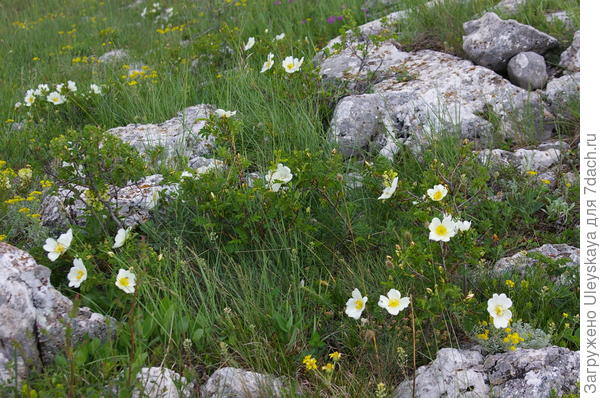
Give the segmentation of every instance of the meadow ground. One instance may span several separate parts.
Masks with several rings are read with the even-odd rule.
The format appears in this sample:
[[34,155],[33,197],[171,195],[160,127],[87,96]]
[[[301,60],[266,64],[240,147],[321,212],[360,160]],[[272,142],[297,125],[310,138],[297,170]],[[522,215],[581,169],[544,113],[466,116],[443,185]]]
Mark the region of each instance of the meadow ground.
[[[467,346],[496,339],[495,351],[511,350],[512,343],[503,344],[505,335],[491,327],[486,301],[496,292],[511,297],[513,318],[543,331],[551,344],[578,350],[579,292],[577,270],[562,283],[555,282],[565,272],[558,263],[546,260],[524,272],[490,273],[497,259],[549,243],[579,244],[579,184],[561,180],[553,187],[509,166],[498,170],[481,163],[473,152],[477,145],[442,131],[421,156],[402,149],[392,160],[380,157],[344,159],[327,133],[336,102],[348,92],[323,83],[311,60],[319,49],[344,30],[395,10],[416,6],[424,1],[398,1],[394,7],[363,9],[363,0],[161,0],[161,12],[174,8],[167,19],[141,11],[153,9],[151,0],[129,8],[131,0],[3,0],[0,4],[0,239],[27,251],[52,270],[52,283],[66,296],[120,321],[115,338],[107,342],[85,341],[25,382],[28,388],[6,388],[4,394],[33,397],[31,389],[41,396],[101,396],[108,382],[147,366],[166,366],[201,384],[214,370],[227,365],[294,379],[308,397],[355,397],[386,396],[397,384],[414,373],[415,366],[430,362],[440,348]],[[211,119],[207,129],[217,137],[214,155],[228,166],[203,178],[183,180],[176,199],[159,201],[150,220],[134,229],[122,248],[111,248],[119,226],[103,208],[101,198],[92,197],[84,226],[73,226],[74,240],[65,254],[51,262],[42,246],[47,238],[63,233],[41,225],[38,214],[43,197],[77,174],[77,164],[85,168],[89,187],[117,184],[159,172],[170,182],[179,182],[188,159],[160,162],[160,152],[147,163],[124,145],[93,146],[105,141],[104,130],[132,123],[159,123],[198,103],[238,112],[231,118]],[[396,38],[407,49],[431,48],[462,56],[462,24],[494,5],[492,0],[472,0],[416,8]],[[561,49],[567,48],[579,23],[579,1],[540,0],[526,5],[514,18],[559,38]],[[571,116],[559,122],[558,136],[573,146],[560,159],[565,168],[577,174],[578,104],[573,102]],[[428,223],[447,212],[472,225],[446,243],[431,240]],[[30,107],[25,105],[26,92],[43,84],[68,86],[68,80],[76,83],[77,91],[67,89],[68,102],[59,106],[39,100]],[[293,177],[278,193],[261,183],[249,185],[243,175],[273,171],[279,162],[290,168]],[[395,317],[376,304],[392,288],[412,302]],[[355,288],[369,298],[360,321],[345,314],[346,303]],[[67,276],[75,257],[83,259],[89,276],[78,288],[70,288]],[[138,279],[134,295],[115,287],[115,276],[119,269],[131,269]],[[545,12],[566,9],[575,26],[545,20]],[[129,56],[117,62],[99,62],[98,57],[114,49],[125,49]],[[305,59],[298,72],[286,73],[281,62],[287,56]],[[443,183],[450,192],[440,201],[430,200],[426,190]],[[398,176],[394,197],[379,201],[382,189]],[[344,176],[361,175],[361,187],[350,188]],[[260,73],[269,53],[275,54],[273,68]],[[503,143],[504,149],[534,144],[530,141]],[[132,387],[121,377],[122,392]],[[245,51],[250,36],[257,42]],[[336,362],[329,355],[342,353]],[[142,68],[132,76],[132,66]]]

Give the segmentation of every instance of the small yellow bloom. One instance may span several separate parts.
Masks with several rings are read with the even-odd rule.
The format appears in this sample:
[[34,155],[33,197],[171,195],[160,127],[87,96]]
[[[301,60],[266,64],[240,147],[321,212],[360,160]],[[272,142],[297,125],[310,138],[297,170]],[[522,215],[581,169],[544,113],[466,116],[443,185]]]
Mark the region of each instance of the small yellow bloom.
[[568,313],[564,313],[561,315],[565,318],[568,318],[569,316],[569,314]]
[[334,352],[329,354],[329,358],[336,362],[340,360],[342,354],[340,352],[336,351]]
[[313,356],[309,354],[304,357],[303,361],[302,361],[305,366],[307,370],[316,370],[317,368],[317,363],[316,359],[312,357]]
[[23,207],[19,209],[18,212],[21,213],[25,214],[30,212],[30,209],[26,207]]
[[521,287],[525,289],[529,287],[529,282],[526,280],[522,280],[521,283]]
[[527,174],[534,176],[538,174],[538,172],[536,171],[530,170],[526,172],[528,173]]
[[133,80],[129,82],[128,83],[129,86],[133,86],[138,84],[138,82],[134,80]]
[[40,58],[36,56],[37,57],[33,57],[32,60],[35,61],[39,61],[40,59]]
[[0,234],[0,241],[4,241],[6,239],[7,235],[3,234]]
[[335,365],[332,363],[328,363],[320,368],[322,369],[322,370],[328,373],[332,373],[334,371]]
[[47,188],[52,187],[53,183],[51,181],[45,180],[41,180],[40,182],[40,186],[43,188]]
[[512,288],[516,285],[515,284],[512,280],[508,279],[510,280],[506,280],[505,283],[508,288]]
[[541,179],[540,181],[545,184],[547,185],[551,184],[551,181],[547,179]]

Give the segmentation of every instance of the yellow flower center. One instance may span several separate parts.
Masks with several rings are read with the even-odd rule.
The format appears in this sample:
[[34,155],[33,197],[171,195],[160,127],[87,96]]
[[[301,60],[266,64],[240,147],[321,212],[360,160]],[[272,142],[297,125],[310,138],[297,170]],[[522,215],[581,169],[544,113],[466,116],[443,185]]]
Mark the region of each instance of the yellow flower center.
[[439,191],[436,191],[433,195],[433,200],[439,201],[440,200],[441,200],[443,195],[441,191],[437,190]]
[[436,235],[443,236],[447,234],[448,233],[448,229],[444,225],[440,225],[435,228]]
[[53,97],[52,100],[55,104],[56,103],[59,101],[59,98],[57,97]]
[[494,310],[494,312],[495,312],[497,316],[502,316],[502,315],[504,311],[503,307],[501,305],[497,305]]
[[389,307],[392,308],[398,307],[400,305],[400,301],[398,299],[392,298],[393,299],[389,299],[388,304]]
[[287,67],[288,69],[292,69],[294,68],[294,64],[293,63],[289,63],[288,65],[287,63]]
[[364,303],[361,299],[355,301],[355,309],[360,310],[364,307]]
[[123,277],[119,279],[119,284],[125,287],[128,287],[129,285],[129,278],[127,277]]
[[57,254],[62,254],[66,251],[66,247],[62,244],[61,243],[57,243],[56,248],[55,246],[54,252],[59,253]]
[[83,277],[85,273],[83,270],[78,270],[76,275],[76,279],[79,280],[81,280]]

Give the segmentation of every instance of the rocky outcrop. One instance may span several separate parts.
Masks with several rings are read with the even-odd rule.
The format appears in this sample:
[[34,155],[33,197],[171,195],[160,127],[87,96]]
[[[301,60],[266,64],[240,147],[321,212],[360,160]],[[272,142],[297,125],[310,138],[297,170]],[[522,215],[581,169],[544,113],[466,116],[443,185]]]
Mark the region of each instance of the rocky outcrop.
[[571,74],[567,74],[549,81],[544,94],[545,99],[548,104],[550,109],[554,115],[558,116],[567,117],[571,116],[568,104],[569,102],[579,98],[580,94],[580,72]]
[[559,65],[560,66],[568,71],[573,72],[580,72],[580,32],[578,31],[574,34],[574,38],[572,43],[561,55]]
[[543,56],[533,52],[524,52],[516,55],[508,62],[508,74],[511,82],[522,88],[529,90],[541,89],[545,86],[548,80],[548,75],[546,69],[546,64]]
[[210,151],[214,143],[214,137],[204,137],[199,134],[206,124],[206,121],[214,111],[214,106],[202,104],[185,109],[175,117],[159,124],[133,124],[108,130],[108,132],[134,147],[143,155],[148,155],[154,148],[163,147],[167,159],[177,156],[185,156],[191,159],[200,156],[206,156]]
[[512,166],[517,167],[520,171],[525,172],[531,171],[538,172],[546,171],[559,162],[562,154],[569,149],[569,145],[562,140],[543,143],[532,149],[520,148],[513,152],[499,149],[485,150],[479,152],[478,156],[481,162],[493,166]]
[[530,254],[536,254],[541,255],[555,261],[564,259],[565,263],[562,267],[579,267],[580,261],[580,249],[566,244],[546,244],[538,248],[527,251],[522,251],[517,253],[512,256],[502,258],[496,262],[493,268],[494,272],[500,273],[509,272],[524,272],[529,268],[538,264],[540,260]]
[[[519,120],[527,115],[527,119],[541,117],[543,105],[539,96],[517,87],[489,69],[474,65],[469,61],[431,50],[423,50],[412,53],[396,66],[401,70],[395,77],[382,81],[374,86],[371,94],[356,95],[343,98],[335,109],[332,122],[332,133],[343,155],[350,156],[364,152],[379,153],[385,156],[392,156],[401,144],[417,148],[432,135],[442,130],[456,132],[465,138],[489,140],[495,135],[512,136],[521,132]],[[495,114],[499,122],[495,125],[488,120],[490,111]],[[540,119],[535,125],[543,130]]]
[[488,12],[478,19],[466,22],[463,26],[466,35],[463,38],[463,49],[469,59],[478,64],[499,72],[505,71],[508,63],[512,57],[522,52],[533,52],[541,54],[558,45],[558,40],[530,26],[522,24],[514,20],[502,20],[494,12]]
[[[478,351],[462,350],[450,348],[443,348],[438,352],[435,360],[428,365],[419,367],[416,373],[416,396],[420,398],[478,398],[488,396],[489,388],[486,375],[483,369],[483,357]],[[411,398],[415,396],[412,391],[413,381],[409,378],[399,385],[393,394],[393,398]]]
[[558,396],[568,393],[576,393],[579,376],[579,352],[574,352],[562,347],[552,346],[540,349],[520,349],[501,354],[489,355],[483,363],[491,388],[490,392],[494,397],[501,398],[527,397],[532,398],[549,398],[552,391]]
[[137,389],[133,391],[132,398],[184,398],[191,397],[193,392],[194,384],[186,380],[186,378],[169,369],[161,367],[152,367],[150,368],[142,368],[136,376],[136,382],[141,387],[141,391]]
[[71,318],[69,314],[73,305],[71,301],[56,290],[50,283],[50,269],[40,265],[27,253],[0,241],[0,315],[0,378],[0,384],[14,382],[15,370],[19,378],[25,378],[31,369],[51,364],[55,356],[63,351],[65,346],[65,331],[68,326],[72,331],[72,340],[75,345],[88,337],[104,339],[114,332],[114,319],[92,312],[88,307],[81,307],[75,317]]
[[283,380],[271,375],[263,374],[230,367],[226,367],[218,370],[212,374],[205,384],[201,388],[201,398],[243,398],[282,397],[285,389]]
[[[522,349],[483,357],[478,351],[444,348],[439,351],[435,360],[429,364],[418,368],[416,374],[416,397],[423,398],[478,398],[492,396],[498,398],[526,397],[531,398],[549,398],[552,390],[559,395],[576,392],[579,373],[579,352],[574,352],[564,348],[552,346],[539,349]],[[414,381],[410,378],[399,385],[393,394],[393,398],[413,398],[412,385]]]
[[[178,190],[178,184],[162,184],[163,175],[155,174],[123,187],[110,186],[106,195],[106,201],[119,219],[128,227],[137,225],[149,219],[152,211],[161,197],[168,198]],[[44,225],[53,228],[58,228],[70,223],[82,225],[85,221],[84,217],[89,206],[93,205],[86,196],[87,188],[80,186],[73,186],[72,189],[60,188],[55,195],[46,197],[43,201],[41,207],[41,219]]]

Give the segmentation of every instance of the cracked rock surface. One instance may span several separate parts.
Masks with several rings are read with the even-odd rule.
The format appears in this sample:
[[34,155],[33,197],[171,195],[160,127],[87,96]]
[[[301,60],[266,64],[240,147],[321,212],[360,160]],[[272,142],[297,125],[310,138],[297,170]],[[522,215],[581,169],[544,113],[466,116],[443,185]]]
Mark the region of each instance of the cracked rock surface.
[[38,369],[51,363],[56,355],[64,350],[66,325],[71,325],[74,343],[82,341],[85,337],[105,339],[114,332],[114,319],[92,312],[88,307],[81,307],[74,319],[67,316],[72,308],[72,302],[53,287],[50,282],[50,269],[40,265],[27,253],[6,243],[0,242],[0,315],[0,383],[7,383],[14,379],[14,358],[17,363],[17,374],[20,379],[26,377],[30,369]]

